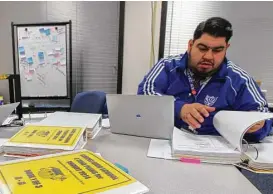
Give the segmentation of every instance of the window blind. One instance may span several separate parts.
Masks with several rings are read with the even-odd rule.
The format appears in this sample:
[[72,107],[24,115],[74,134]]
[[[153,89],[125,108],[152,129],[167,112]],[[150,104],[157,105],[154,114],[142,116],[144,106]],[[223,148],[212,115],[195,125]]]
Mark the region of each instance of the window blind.
[[273,47],[272,49],[273,40],[272,36],[273,32],[273,14],[272,10],[273,2],[249,2],[205,1],[204,2],[200,1],[192,2],[194,1],[177,1],[173,2],[168,2],[166,25],[165,43],[164,50],[164,56],[174,55],[186,52],[188,42],[192,37],[196,26],[202,21],[210,17],[217,16],[223,17],[227,19],[232,23],[234,35],[230,41],[231,45],[227,53],[228,58],[248,72],[256,80],[261,80],[262,82],[261,88],[267,90],[266,99],[267,97],[268,102],[273,102],[273,67],[272,63],[273,59]]
[[75,94],[82,91],[95,90],[101,90],[107,93],[116,93],[117,89],[118,50],[119,24],[119,2],[47,2],[47,21],[66,21],[70,19],[72,20],[72,46],[73,50],[72,54],[73,64],[73,71],[72,75],[73,79],[73,93]]

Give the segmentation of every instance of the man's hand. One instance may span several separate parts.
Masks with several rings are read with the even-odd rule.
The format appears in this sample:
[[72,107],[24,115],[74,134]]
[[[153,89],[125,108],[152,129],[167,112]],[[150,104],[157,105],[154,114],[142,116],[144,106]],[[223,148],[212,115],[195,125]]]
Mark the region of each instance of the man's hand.
[[199,103],[194,103],[192,104],[185,104],[182,108],[180,114],[181,119],[194,129],[199,128],[202,126],[199,124],[204,122],[204,117],[208,117],[210,112],[216,111],[214,107],[210,107]]
[[257,131],[263,127],[265,123],[265,121],[262,121],[257,123],[248,130],[247,133],[253,133]]

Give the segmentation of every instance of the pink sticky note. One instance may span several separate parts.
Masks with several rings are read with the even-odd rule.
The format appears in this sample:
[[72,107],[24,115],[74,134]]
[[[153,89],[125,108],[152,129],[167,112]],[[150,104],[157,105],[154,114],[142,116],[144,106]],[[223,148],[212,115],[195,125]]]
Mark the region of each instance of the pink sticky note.
[[35,69],[29,69],[29,74],[31,74],[31,75],[35,73]]
[[191,158],[183,157],[179,159],[181,160],[179,161],[187,163],[200,164],[201,163],[200,159],[196,158]]

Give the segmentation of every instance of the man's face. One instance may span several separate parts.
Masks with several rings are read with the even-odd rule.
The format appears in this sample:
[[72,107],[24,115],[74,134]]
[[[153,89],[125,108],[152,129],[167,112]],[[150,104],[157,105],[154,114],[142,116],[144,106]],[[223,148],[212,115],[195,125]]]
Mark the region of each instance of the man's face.
[[220,66],[224,59],[226,54],[226,51],[229,46],[230,45],[226,43],[226,41],[225,37],[215,37],[210,35],[206,33],[204,33],[200,38],[195,40],[196,41],[190,40],[188,44],[189,61],[189,65],[195,72],[200,74],[201,75],[205,75],[216,69]]

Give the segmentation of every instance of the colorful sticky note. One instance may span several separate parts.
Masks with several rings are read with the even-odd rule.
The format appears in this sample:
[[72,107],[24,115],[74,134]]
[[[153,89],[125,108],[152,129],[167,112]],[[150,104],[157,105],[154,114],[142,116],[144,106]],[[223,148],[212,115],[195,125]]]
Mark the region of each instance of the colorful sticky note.
[[46,29],[45,31],[45,35],[48,36],[51,34],[50,29]]
[[53,36],[52,37],[52,41],[57,42],[57,36],[55,35]]
[[193,158],[184,157],[180,158],[181,163],[182,162],[196,164],[200,164],[201,162],[201,160],[197,158]]
[[29,69],[29,74],[32,75],[35,73],[35,69],[34,68],[30,68],[32,69]]
[[58,58],[60,55],[59,53],[54,53],[54,57]]
[[60,50],[61,54],[64,54],[64,50],[65,52],[64,48],[61,48],[61,52]]
[[60,64],[62,65],[66,65],[66,59],[61,59]]
[[19,54],[21,55],[25,55],[25,50],[23,46],[21,46],[17,49],[19,50]]
[[39,31],[40,33],[44,33],[45,31],[45,29],[44,28],[40,28]]
[[30,58],[27,58],[27,62],[30,66],[31,65],[33,64],[33,60],[32,57],[28,57]]
[[44,64],[45,63],[44,58],[44,52],[38,52],[38,57],[40,64]]
[[54,65],[58,65],[57,59],[56,58],[52,58],[54,59],[51,59],[51,64]]

